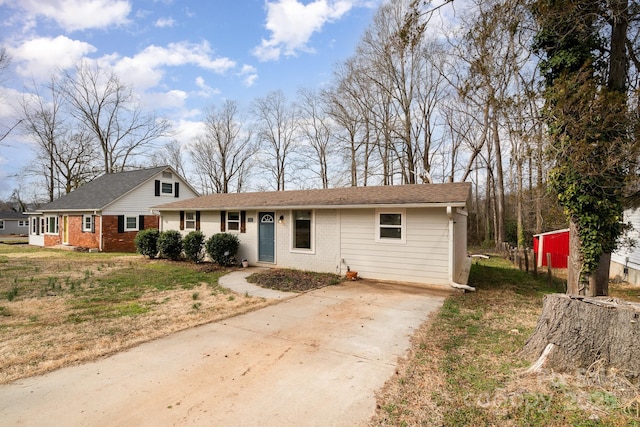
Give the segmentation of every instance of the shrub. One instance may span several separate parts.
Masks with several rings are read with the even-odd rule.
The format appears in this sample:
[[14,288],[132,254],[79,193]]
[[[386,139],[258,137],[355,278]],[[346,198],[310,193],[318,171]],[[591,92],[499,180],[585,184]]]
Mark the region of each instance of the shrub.
[[223,233],[217,233],[210,237],[206,242],[206,251],[213,261],[221,265],[228,265],[233,257],[235,257],[240,245],[239,239],[235,234]]
[[140,230],[136,235],[134,242],[137,252],[143,255],[143,256],[147,256],[151,259],[155,258],[158,252],[158,241],[160,233],[158,229],[153,229]]
[[180,259],[182,252],[182,245],[183,247],[182,237],[179,231],[173,230],[169,230],[160,233],[158,240],[158,246],[159,252],[161,256],[172,260],[176,260]]
[[204,234],[200,231],[191,231],[184,237],[183,242],[183,247],[186,258],[191,261],[197,263],[202,261],[204,257],[204,248],[205,238]]

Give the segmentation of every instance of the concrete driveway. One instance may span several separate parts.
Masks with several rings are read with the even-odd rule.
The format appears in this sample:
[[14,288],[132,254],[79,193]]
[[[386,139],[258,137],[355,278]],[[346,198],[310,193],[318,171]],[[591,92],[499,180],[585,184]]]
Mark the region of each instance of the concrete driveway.
[[0,386],[0,418],[2,425],[72,426],[173,425],[230,426],[364,426],[375,411],[375,393],[394,372],[398,357],[405,355],[412,333],[432,311],[440,307],[446,295],[422,288],[357,281],[309,292],[250,313],[177,333],[101,360]]

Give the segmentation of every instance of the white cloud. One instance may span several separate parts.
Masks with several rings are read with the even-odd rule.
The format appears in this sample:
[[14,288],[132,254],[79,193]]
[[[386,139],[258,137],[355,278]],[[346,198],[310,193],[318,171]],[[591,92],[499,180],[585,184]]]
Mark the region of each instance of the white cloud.
[[150,109],[159,110],[167,108],[168,109],[176,109],[183,108],[188,97],[187,93],[181,90],[171,90],[167,92],[147,92],[142,95],[142,104],[149,107]]
[[160,18],[153,24],[157,27],[162,28],[167,28],[174,27],[175,25],[175,20],[172,18]]
[[114,68],[118,75],[129,83],[134,85],[137,89],[142,90],[153,87],[159,84],[164,74],[164,67],[191,64],[218,74],[222,74],[236,66],[235,61],[224,57],[212,57],[213,52],[206,40],[199,44],[184,42],[171,43],[166,47],[151,45],[132,57],[125,57],[117,61]]
[[47,79],[59,69],[66,69],[74,66],[82,58],[87,54],[98,50],[92,45],[85,42],[70,39],[61,35],[54,38],[42,37],[36,38],[26,41],[19,45],[14,47],[7,47],[7,51],[15,64],[17,73],[24,77],[32,77],[38,80]]
[[256,68],[250,65],[245,64],[242,68],[238,75],[238,76],[243,78],[243,84],[245,87],[249,87],[253,86],[258,78],[258,74]]
[[262,61],[276,60],[283,54],[287,56],[295,55],[298,51],[313,51],[306,45],[313,34],[321,30],[326,23],[336,21],[346,14],[354,5],[355,1],[341,0],[318,0],[305,4],[297,0],[276,0],[267,2],[267,10],[266,27],[271,33],[271,37],[267,40],[263,39],[260,45],[254,48],[253,54]]
[[195,83],[198,88],[201,90],[197,92],[198,95],[205,98],[209,98],[213,95],[217,95],[221,92],[217,89],[207,85],[203,77],[199,76],[195,79]]
[[99,28],[105,28],[116,25],[122,25],[128,22],[128,16],[131,10],[131,3],[126,0],[49,0],[45,1],[39,0],[21,0],[17,6],[33,17],[41,16],[54,21],[66,31],[72,31]]

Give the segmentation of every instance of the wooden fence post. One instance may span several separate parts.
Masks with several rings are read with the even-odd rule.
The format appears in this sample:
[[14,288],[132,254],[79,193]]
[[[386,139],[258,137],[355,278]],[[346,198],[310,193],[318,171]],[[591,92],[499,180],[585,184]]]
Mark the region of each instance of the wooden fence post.
[[526,272],[529,273],[529,250],[527,249],[524,250],[524,254],[525,264]]

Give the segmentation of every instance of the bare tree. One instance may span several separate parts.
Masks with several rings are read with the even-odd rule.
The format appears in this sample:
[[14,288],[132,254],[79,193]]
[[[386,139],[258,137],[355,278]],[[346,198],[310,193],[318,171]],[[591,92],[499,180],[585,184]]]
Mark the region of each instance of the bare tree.
[[244,174],[248,171],[247,166],[256,151],[253,141],[253,134],[245,128],[239,116],[238,103],[227,99],[219,110],[212,106],[208,111],[205,120],[205,133],[197,138],[190,150],[191,157],[201,179],[205,192],[227,193],[231,191],[239,191],[244,181]]
[[137,102],[131,89],[121,81],[113,71],[82,61],[73,72],[64,73],[63,93],[69,103],[71,114],[92,132],[102,153],[104,172],[111,173],[124,170],[136,155],[140,154],[158,139],[169,135],[170,125],[166,119],[156,117],[155,114],[146,114]]
[[24,97],[21,104],[22,124],[23,130],[37,143],[38,151],[36,158],[36,171],[43,171],[46,177],[48,198],[51,202],[56,196],[56,190],[60,189],[65,195],[83,183],[95,176],[94,160],[96,154],[91,134],[84,129],[73,129],[74,123],[69,121],[64,112],[65,100],[62,95],[59,81],[54,75],[45,87],[48,96],[46,99],[34,84],[33,95]]
[[295,111],[289,103],[282,91],[274,91],[261,98],[256,99],[253,104],[251,110],[256,120],[257,126],[257,136],[262,148],[261,152],[266,158],[264,166],[276,181],[276,190],[281,191],[285,190],[286,177],[297,140],[297,134],[299,127],[299,121]]
[[159,166],[168,165],[174,168],[181,176],[185,177],[185,167],[184,150],[182,145],[177,139],[172,139],[172,140],[163,145],[160,149],[153,153],[151,157],[151,163],[155,166]]
[[311,161],[317,165],[316,173],[320,179],[324,189],[329,188],[329,162],[335,150],[331,144],[333,133],[330,117],[327,113],[327,106],[322,97],[315,90],[302,88],[298,92],[298,100],[297,104],[301,114],[300,129],[306,143],[304,146],[308,150],[301,150],[301,154],[306,155]]

